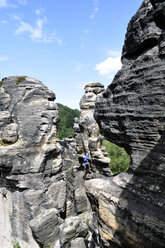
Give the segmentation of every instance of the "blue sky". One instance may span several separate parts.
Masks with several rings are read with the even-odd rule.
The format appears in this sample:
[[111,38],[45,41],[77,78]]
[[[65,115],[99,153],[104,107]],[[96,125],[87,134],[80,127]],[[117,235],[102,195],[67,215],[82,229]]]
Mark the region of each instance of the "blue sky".
[[99,82],[105,85],[105,89],[110,84],[115,73],[120,67],[120,56],[128,23],[131,17],[136,13],[143,0],[44,0],[0,0],[0,25],[1,35],[0,58],[0,77],[15,75],[26,75],[40,80],[56,94],[56,101],[73,108],[78,108],[80,99],[84,92],[84,85],[91,82]]

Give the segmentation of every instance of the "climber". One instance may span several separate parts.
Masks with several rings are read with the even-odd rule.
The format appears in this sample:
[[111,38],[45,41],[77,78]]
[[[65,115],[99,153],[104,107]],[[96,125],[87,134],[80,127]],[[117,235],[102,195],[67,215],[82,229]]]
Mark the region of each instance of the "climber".
[[86,157],[84,155],[83,158],[83,165],[87,165],[88,164],[89,152]]

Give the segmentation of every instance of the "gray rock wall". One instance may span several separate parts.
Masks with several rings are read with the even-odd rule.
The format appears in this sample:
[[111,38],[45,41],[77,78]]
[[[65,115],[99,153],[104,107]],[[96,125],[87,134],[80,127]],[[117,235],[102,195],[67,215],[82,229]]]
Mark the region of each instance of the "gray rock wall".
[[[44,244],[53,241],[58,238],[58,223],[61,223],[60,213],[63,209],[66,195],[62,196],[61,192],[65,194],[65,184],[62,174],[56,174],[60,171],[62,164],[60,145],[56,143],[56,127],[58,119],[58,109],[56,104],[54,103],[55,95],[44,86],[40,81],[27,77],[22,78],[22,81],[18,83],[18,76],[3,78],[3,84],[0,90],[0,198],[1,196],[0,227],[1,232],[0,239],[1,247],[13,247],[14,242],[19,241],[21,247],[26,248],[32,247],[36,248],[40,247],[37,242]],[[60,193],[60,201],[56,202],[55,197],[59,198]],[[52,225],[53,225],[54,233],[52,233]],[[58,184],[54,185],[55,181]]]
[[88,225],[92,218],[92,213],[89,201],[86,194],[85,183],[85,170],[80,166],[77,156],[77,147],[76,140],[72,138],[65,139],[61,141],[56,139],[56,132],[58,120],[58,109],[55,101],[55,95],[38,80],[27,77],[22,77],[14,76],[3,79],[2,87],[0,87],[0,211],[0,246],[4,248],[9,248],[13,247],[14,243],[19,242],[21,248],[32,248],[46,247],[49,245],[54,248],[62,248],[75,247],[80,241],[81,247],[90,247],[91,242],[91,232]]
[[108,176],[112,173],[110,173],[109,165],[110,159],[106,156],[107,154],[104,147],[102,146],[103,136],[100,135],[99,127],[94,117],[94,111],[96,100],[104,91],[104,86],[97,82],[96,82],[85,85],[85,92],[80,101],[80,118],[75,118],[75,122],[74,127],[75,137],[77,145],[77,151],[80,162],[83,167],[83,156],[87,156],[89,152],[89,166],[86,166],[87,173],[86,177],[87,179],[92,178],[104,176]]
[[87,184],[88,195],[93,203],[97,202],[97,212],[99,233],[101,247],[129,247],[142,247],[149,248],[164,247],[165,241],[165,191],[164,189],[165,181],[165,87],[165,1],[150,0],[145,0],[139,10],[131,20],[128,27],[122,54],[122,68],[116,75],[113,81],[96,103],[95,116],[107,139],[119,145],[124,147],[131,157],[132,162],[129,171],[108,180],[106,189],[100,186],[105,182],[88,181]]

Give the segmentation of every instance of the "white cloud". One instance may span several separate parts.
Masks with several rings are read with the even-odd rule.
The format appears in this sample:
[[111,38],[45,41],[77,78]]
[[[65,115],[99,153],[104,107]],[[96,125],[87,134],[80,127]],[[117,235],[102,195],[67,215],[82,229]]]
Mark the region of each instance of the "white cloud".
[[90,19],[93,20],[94,20],[94,19],[96,15],[99,10],[98,4],[99,6],[99,0],[94,0],[94,3],[91,15],[90,14]]
[[0,8],[6,7],[15,8],[18,6],[14,4],[13,4],[8,0],[0,0]]
[[36,26],[34,29],[31,25],[32,24],[29,24],[25,22],[21,21],[19,26],[15,32],[15,35],[19,35],[25,32],[29,33],[31,38],[35,40],[37,37],[38,39],[41,38],[42,29]]
[[0,61],[5,61],[9,60],[8,56],[0,56]]
[[42,8],[39,9],[36,9],[35,12],[37,16],[39,16],[44,12],[46,11]]
[[44,31],[44,29],[43,27],[46,22],[47,24],[47,19],[46,17],[42,17],[44,18],[37,19],[35,25],[33,26],[29,23],[25,22],[21,20],[19,21],[19,25],[15,32],[15,35],[20,35],[24,33],[28,33],[29,34],[31,39],[36,42],[41,42],[48,43],[55,42],[60,46],[61,46],[65,45],[61,39],[57,36],[55,31],[49,33]]
[[40,9],[36,9],[35,11],[36,15],[41,15],[41,10]]
[[55,42],[60,46],[65,46],[66,44],[57,36],[55,31],[52,32],[48,34],[43,34],[41,42],[42,41],[45,43],[50,43]]
[[0,0],[0,7],[7,7],[8,5],[7,0]]
[[21,15],[15,14],[16,13],[12,14],[13,19],[17,21],[21,21],[22,19]]
[[[103,76],[109,79],[113,79],[113,78],[119,69],[121,69],[121,56],[119,55],[120,53],[115,51],[111,51],[112,56],[110,56],[102,62],[98,64],[97,63],[94,69],[98,71],[99,73],[99,75]],[[115,56],[116,55],[118,56]]]
[[18,0],[18,3],[22,5],[25,5],[29,2],[26,0]]

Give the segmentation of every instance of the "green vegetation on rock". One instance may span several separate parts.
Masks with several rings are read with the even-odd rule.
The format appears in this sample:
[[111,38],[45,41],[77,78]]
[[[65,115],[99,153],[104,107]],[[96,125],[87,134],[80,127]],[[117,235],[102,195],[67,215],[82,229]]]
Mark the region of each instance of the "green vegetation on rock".
[[91,222],[90,218],[87,218],[86,220],[86,224],[89,224],[90,220]]
[[9,91],[5,89],[4,92],[5,93],[7,94],[8,92]]
[[60,118],[59,125],[59,131],[57,137],[57,138],[62,139],[71,136],[73,136],[74,132],[73,133],[74,118],[80,116],[80,114],[79,110],[75,109],[72,109],[68,107],[58,103],[59,113],[59,120]]
[[130,165],[130,157],[123,148],[120,147],[112,143],[107,140],[104,140],[103,142],[103,146],[105,147],[108,154],[108,157],[111,159],[110,164],[110,168],[113,174],[117,174],[125,171],[128,170],[128,169]]
[[25,77],[22,76],[17,78],[16,83],[17,85],[21,82],[25,80]]
[[14,243],[13,248],[21,248],[19,242],[15,242],[17,243]]
[[1,88],[4,82],[2,81],[0,81],[0,86]]

